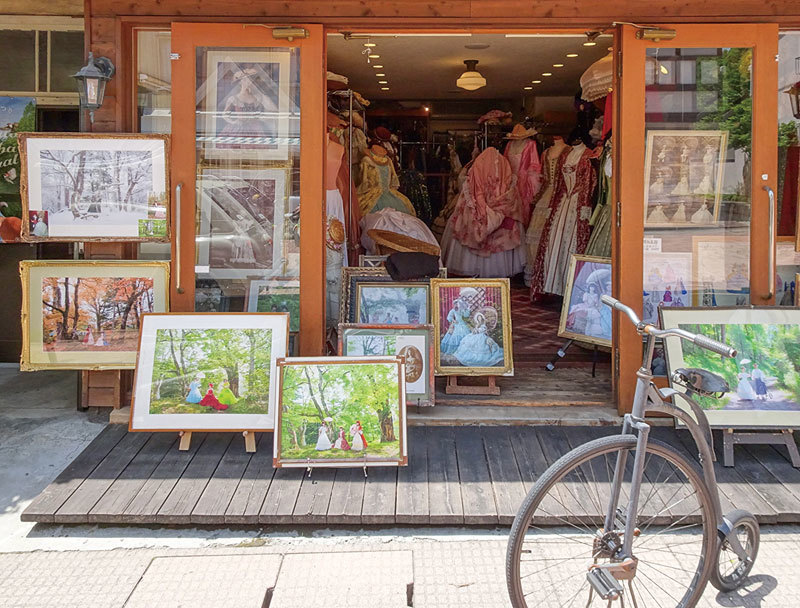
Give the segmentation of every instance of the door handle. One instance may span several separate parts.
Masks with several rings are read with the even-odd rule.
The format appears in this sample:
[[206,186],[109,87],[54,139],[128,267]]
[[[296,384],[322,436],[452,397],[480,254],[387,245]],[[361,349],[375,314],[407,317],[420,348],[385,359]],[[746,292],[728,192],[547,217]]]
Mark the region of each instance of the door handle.
[[769,249],[768,258],[769,262],[768,267],[769,274],[768,279],[769,283],[769,292],[763,299],[768,300],[772,299],[775,294],[775,226],[776,204],[774,192],[770,186],[765,185],[761,187],[768,193],[769,199]]
[[175,258],[176,290],[178,294],[183,294],[184,290],[181,284],[181,205],[182,183],[178,183],[175,188]]

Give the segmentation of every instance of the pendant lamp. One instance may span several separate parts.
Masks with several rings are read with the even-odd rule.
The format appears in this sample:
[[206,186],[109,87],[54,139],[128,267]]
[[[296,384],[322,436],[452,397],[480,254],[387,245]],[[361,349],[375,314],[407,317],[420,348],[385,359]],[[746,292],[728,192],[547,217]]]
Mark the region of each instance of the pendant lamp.
[[458,78],[456,83],[458,87],[469,91],[473,91],[483,87],[486,85],[486,79],[477,71],[476,66],[479,60],[464,60],[464,64],[466,65],[466,71]]

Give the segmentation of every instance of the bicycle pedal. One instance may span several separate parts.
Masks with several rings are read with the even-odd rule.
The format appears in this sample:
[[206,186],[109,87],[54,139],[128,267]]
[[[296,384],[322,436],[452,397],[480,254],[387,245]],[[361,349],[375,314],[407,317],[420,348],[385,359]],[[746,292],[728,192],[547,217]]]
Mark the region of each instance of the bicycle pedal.
[[594,567],[587,572],[587,579],[594,590],[603,600],[615,600],[621,597],[623,589],[618,580],[606,569]]

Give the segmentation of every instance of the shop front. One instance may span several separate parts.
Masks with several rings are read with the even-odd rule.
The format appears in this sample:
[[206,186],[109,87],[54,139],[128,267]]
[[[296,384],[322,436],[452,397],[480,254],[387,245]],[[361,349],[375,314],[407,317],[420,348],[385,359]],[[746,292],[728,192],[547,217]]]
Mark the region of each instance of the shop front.
[[[489,127],[465,127],[490,108],[512,115],[512,123],[494,133],[505,145],[516,121],[540,134],[539,154],[559,136],[574,150],[583,143],[572,128],[578,118],[573,97],[581,89],[580,76],[604,59],[607,94],[596,97],[591,118],[605,117],[604,133],[591,143],[608,141],[608,171],[594,157],[592,182],[608,181],[605,209],[578,210],[573,225],[603,218],[608,242],[598,256],[611,258],[612,293],[656,323],[660,306],[727,306],[793,304],[797,201],[797,122],[786,91],[800,76],[800,12],[791,2],[773,4],[769,15],[756,2],[732,8],[724,3],[705,3],[690,10],[677,2],[662,4],[658,14],[648,14],[632,3],[576,6],[557,2],[397,2],[364,8],[362,3],[239,3],[141,2],[122,10],[113,1],[93,0],[86,4],[87,49],[112,59],[118,69],[91,127],[96,132],[170,132],[172,140],[173,240],[170,247],[140,245],[138,258],[172,259],[172,311],[231,311],[288,310],[293,313],[293,353],[318,355],[327,349],[326,301],[331,299],[325,268],[332,255],[326,197],[341,166],[327,156],[331,113],[350,118],[342,127],[352,139],[352,98],[328,94],[330,73],[344,74],[373,107],[365,112],[370,138],[377,127],[399,134],[422,124],[423,137],[394,137],[399,170],[409,169],[409,158],[431,160],[430,147],[457,147],[460,131],[480,152],[491,144]],[[642,360],[641,339],[630,326],[614,322],[611,354],[605,367],[601,352],[598,383],[623,413],[632,399],[632,376]],[[515,358],[522,360],[528,342],[558,344],[558,315],[529,297],[529,287],[517,284],[518,308],[534,306],[528,318],[514,318]],[[451,61],[456,49],[463,59],[476,58],[490,84],[503,82],[494,99],[453,86],[464,67]],[[344,188],[344,256],[356,265],[358,187]],[[422,172],[432,193],[441,178],[440,208],[445,206],[454,168],[434,169],[426,166]],[[255,87],[256,74],[267,70],[276,90]],[[495,276],[523,275],[527,254],[523,244],[519,266]],[[363,168],[348,154],[347,181]],[[525,333],[526,322],[548,324],[549,328]],[[265,126],[246,116],[280,116]],[[581,384],[566,381],[560,390],[568,394]],[[542,387],[532,380],[525,390],[534,393]],[[476,275],[467,265],[456,274]],[[548,292],[564,297],[564,286]],[[440,84],[451,71],[453,83]],[[471,149],[458,162],[469,162]]]

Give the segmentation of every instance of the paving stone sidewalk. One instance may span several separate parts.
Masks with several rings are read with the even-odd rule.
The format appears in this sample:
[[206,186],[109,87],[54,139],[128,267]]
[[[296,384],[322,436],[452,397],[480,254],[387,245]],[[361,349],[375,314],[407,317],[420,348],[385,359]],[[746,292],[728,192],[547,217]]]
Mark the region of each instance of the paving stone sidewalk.
[[[0,607],[20,608],[130,608],[156,605],[160,608],[192,607],[287,608],[324,604],[401,608],[407,605],[407,580],[413,579],[412,605],[416,608],[508,608],[504,577],[505,538],[496,533],[476,534],[441,536],[376,537],[367,533],[361,536],[332,533],[303,538],[260,537],[243,545],[185,549],[128,549],[77,551],[36,551],[21,553],[0,553]],[[800,556],[800,527],[777,526],[764,529],[760,554],[749,584],[737,593],[722,596],[709,586],[700,607],[786,608],[800,605],[800,580],[796,575]]]

